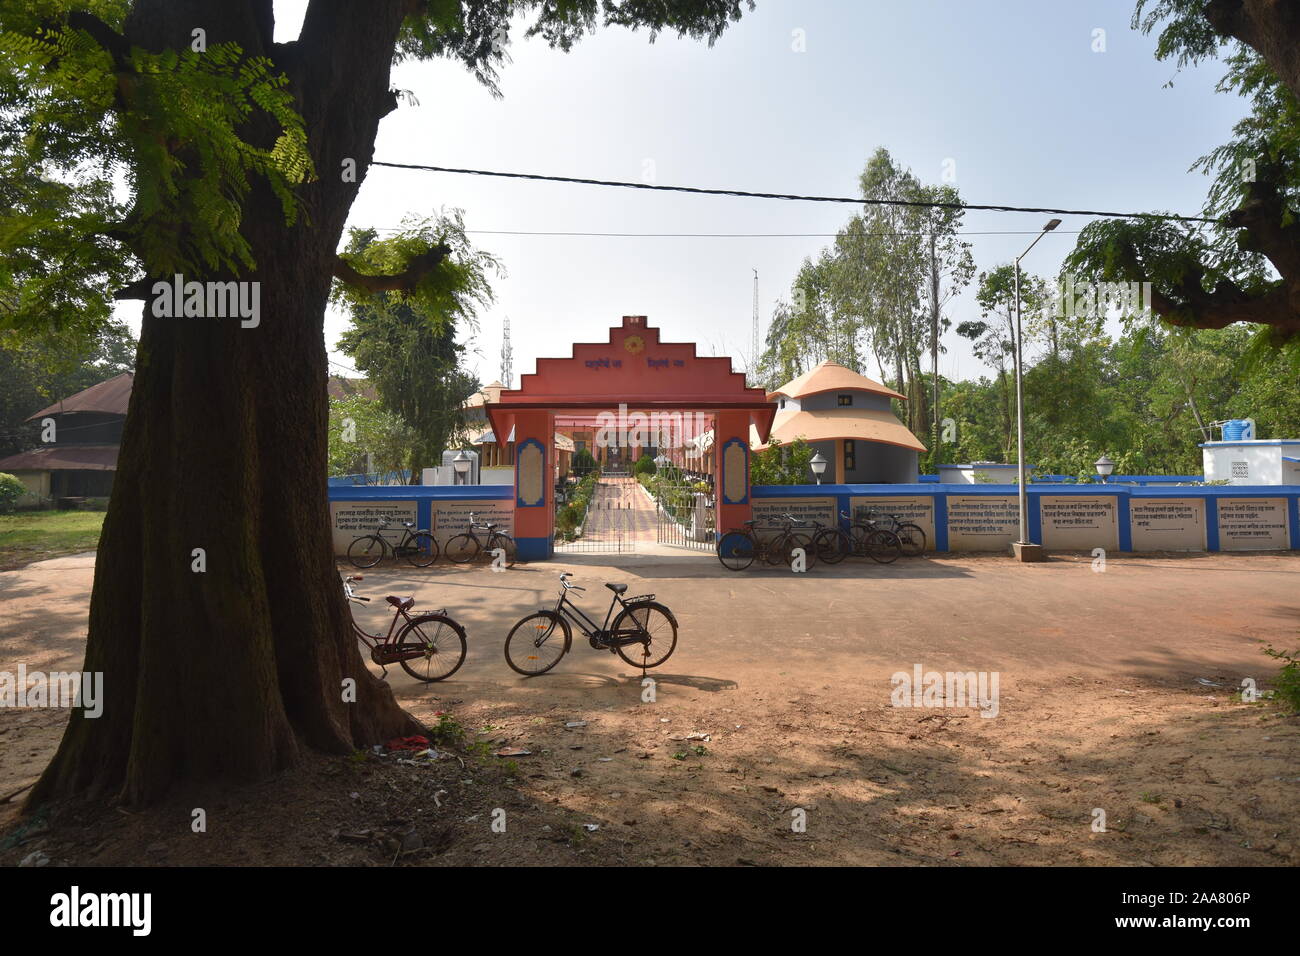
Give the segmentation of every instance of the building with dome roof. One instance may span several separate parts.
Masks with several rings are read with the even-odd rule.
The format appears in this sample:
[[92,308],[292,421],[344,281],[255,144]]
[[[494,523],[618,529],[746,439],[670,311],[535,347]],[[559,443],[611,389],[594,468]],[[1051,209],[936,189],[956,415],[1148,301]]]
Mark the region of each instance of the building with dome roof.
[[[829,463],[822,481],[844,484],[913,483],[918,482],[918,455],[927,448],[892,412],[891,399],[907,400],[905,396],[836,362],[824,361],[766,396],[778,404],[770,435],[784,444],[802,438]],[[754,431],[750,436],[754,450],[761,450],[767,446]]]

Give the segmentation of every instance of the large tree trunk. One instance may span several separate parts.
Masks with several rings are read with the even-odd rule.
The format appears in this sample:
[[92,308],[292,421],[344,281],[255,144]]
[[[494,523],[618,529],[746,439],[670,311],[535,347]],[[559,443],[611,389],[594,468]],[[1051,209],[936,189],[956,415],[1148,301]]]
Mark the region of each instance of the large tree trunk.
[[[30,795],[28,806],[66,796],[119,796],[133,804],[158,799],[175,781],[259,779],[292,765],[303,746],[339,754],[419,727],[365,667],[352,634],[332,555],[326,488],[327,367],[322,322],[337,245],[357,184],[340,182],[340,163],[351,156],[362,171],[369,162],[379,119],[391,108],[388,75],[402,4],[313,2],[298,43],[271,49],[270,2],[233,4],[216,0],[138,0],[126,27],[129,42],[150,49],[188,47],[193,26],[203,25],[209,45],[234,40],[248,53],[272,55],[293,80],[320,180],[304,187],[302,216],[288,228],[267,188],[254,187],[242,227],[256,258],[261,297],[261,325],[243,329],[237,319],[155,319],[146,305],[135,378],[116,479],[97,558],[85,669],[104,673],[105,701],[102,717],[91,720],[74,711],[57,754]],[[206,572],[192,571],[193,550],[205,551]],[[344,702],[343,681],[356,681],[356,703]]]

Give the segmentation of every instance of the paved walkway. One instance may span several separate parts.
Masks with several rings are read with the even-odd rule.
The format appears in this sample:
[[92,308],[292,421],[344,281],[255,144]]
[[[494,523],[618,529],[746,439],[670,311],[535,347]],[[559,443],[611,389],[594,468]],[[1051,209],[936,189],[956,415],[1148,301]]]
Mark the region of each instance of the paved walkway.
[[619,540],[652,543],[656,540],[657,508],[636,479],[628,477],[602,477],[598,482],[588,513],[582,540],[591,543],[608,543]]

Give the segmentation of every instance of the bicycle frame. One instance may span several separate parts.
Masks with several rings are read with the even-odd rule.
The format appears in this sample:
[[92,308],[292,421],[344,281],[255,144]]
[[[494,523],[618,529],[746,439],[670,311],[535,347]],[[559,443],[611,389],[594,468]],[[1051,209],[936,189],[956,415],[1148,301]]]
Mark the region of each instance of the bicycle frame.
[[[615,608],[625,609],[630,606],[619,594],[614,593],[603,624],[599,626],[575,604],[570,602],[568,596],[570,590],[586,590],[577,586],[569,585],[565,582],[562,588],[553,613],[564,617],[575,626],[590,640],[608,642],[610,638],[610,625],[613,619]],[[640,638],[627,638],[618,642],[622,644],[637,643]],[[644,634],[644,626],[632,619]]]
[[[362,629],[350,613],[349,617],[354,634],[359,639],[372,651],[381,646],[391,644],[397,632],[399,619],[411,623],[413,619],[405,608],[394,607],[395,612],[386,635],[372,634]],[[353,578],[349,576],[344,583],[345,593],[349,602],[355,603],[368,602],[368,598],[361,597],[355,594],[351,586]],[[433,613],[445,614],[445,609]]]

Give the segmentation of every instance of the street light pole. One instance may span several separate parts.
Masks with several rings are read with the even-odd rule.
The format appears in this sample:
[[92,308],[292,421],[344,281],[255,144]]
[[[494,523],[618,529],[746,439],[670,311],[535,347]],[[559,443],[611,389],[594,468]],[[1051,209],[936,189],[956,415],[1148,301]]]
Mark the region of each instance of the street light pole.
[[1020,263],[1044,235],[1060,225],[1061,219],[1051,219],[1025,251],[1014,260],[1015,332],[1014,365],[1016,392],[1019,523],[1019,538],[1012,550],[1020,561],[1034,561],[1042,559],[1041,546],[1031,543],[1028,538],[1027,523],[1028,506],[1024,435],[1023,372],[1023,338],[1020,281]]

